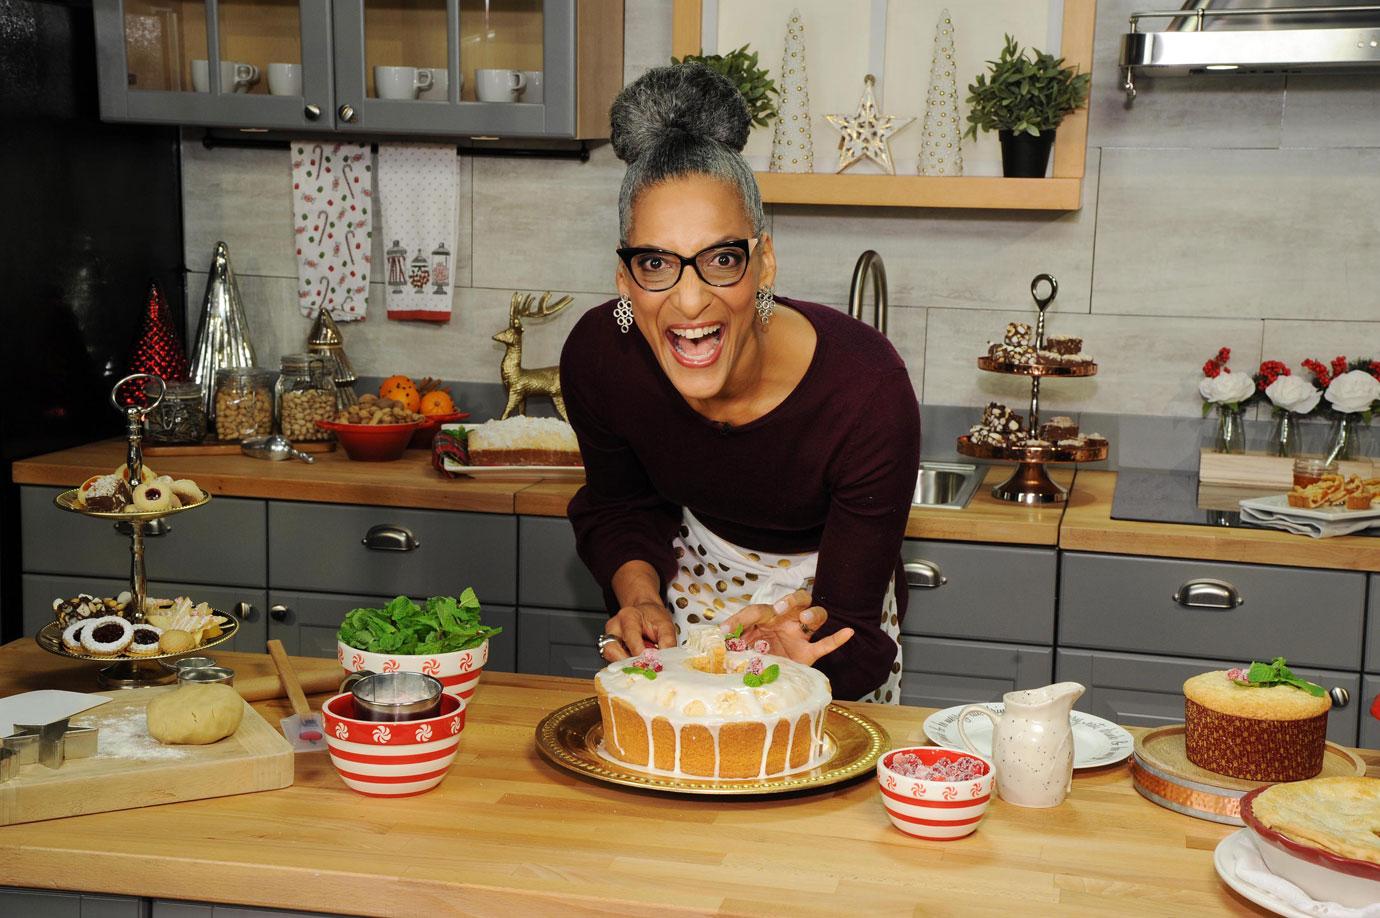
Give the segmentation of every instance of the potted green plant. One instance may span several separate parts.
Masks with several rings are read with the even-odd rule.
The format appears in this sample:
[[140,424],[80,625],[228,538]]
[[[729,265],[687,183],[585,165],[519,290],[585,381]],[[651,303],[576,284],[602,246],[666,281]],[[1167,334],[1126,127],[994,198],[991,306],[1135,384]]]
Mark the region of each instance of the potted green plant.
[[779,103],[772,97],[779,95],[779,89],[769,77],[767,70],[759,67],[757,52],[749,52],[749,46],[745,45],[724,55],[687,55],[681,59],[672,58],[672,64],[698,62],[723,75],[738,88],[747,103],[754,125],[764,127],[777,117]]
[[998,132],[1002,150],[1003,174],[1008,177],[1044,177],[1057,127],[1064,117],[1086,105],[1091,75],[1078,73],[1076,68],[1063,66],[1065,60],[1035,49],[1022,50],[1012,36],[1008,35],[998,60],[988,62],[989,73],[980,74],[969,87],[966,135],[976,139],[978,129]]

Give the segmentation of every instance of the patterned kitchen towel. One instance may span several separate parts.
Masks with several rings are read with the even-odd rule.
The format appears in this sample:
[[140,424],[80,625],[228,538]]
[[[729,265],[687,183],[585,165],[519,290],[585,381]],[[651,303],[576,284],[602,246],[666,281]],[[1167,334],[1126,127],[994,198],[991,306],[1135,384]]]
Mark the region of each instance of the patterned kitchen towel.
[[379,177],[387,271],[385,282],[387,314],[389,319],[449,322],[452,303],[451,276],[456,240],[459,183],[457,154],[454,145],[402,144],[379,144]]
[[291,141],[293,215],[299,283],[297,296],[301,313],[313,319],[324,306],[337,321],[365,320],[371,259],[373,192],[373,175],[369,146],[352,143],[323,143],[314,139]]

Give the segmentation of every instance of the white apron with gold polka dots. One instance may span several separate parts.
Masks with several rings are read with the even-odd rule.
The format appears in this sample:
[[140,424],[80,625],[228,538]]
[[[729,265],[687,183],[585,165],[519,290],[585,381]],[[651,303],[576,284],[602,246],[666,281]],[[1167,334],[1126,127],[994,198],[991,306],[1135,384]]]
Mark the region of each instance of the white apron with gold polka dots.
[[[692,624],[722,622],[748,604],[771,604],[799,589],[811,590],[818,562],[818,552],[780,554],[744,549],[714,534],[688,510],[684,508],[682,524],[673,543],[678,571],[667,589],[667,603],[673,615],[678,636],[684,635]],[[901,655],[894,579],[887,589],[880,614],[882,630],[897,643],[896,659],[885,683],[861,701],[900,703]]]

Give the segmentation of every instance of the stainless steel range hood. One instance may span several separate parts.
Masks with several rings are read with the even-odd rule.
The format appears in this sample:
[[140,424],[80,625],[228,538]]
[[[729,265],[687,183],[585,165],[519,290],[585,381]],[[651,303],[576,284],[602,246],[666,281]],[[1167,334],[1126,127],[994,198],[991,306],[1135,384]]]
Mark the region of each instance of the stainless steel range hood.
[[[1209,73],[1330,73],[1371,70],[1380,72],[1380,4],[1297,0],[1273,6],[1270,0],[1188,0],[1180,10],[1137,12],[1130,17],[1130,31],[1121,37],[1120,66],[1128,103],[1136,96],[1134,75],[1179,76]],[[1162,30],[1142,31],[1145,20]]]

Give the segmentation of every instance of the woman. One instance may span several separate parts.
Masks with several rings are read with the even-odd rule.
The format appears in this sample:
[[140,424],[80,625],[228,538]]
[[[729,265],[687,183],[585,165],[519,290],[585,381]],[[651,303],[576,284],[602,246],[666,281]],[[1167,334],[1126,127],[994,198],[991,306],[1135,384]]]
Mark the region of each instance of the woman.
[[611,110],[613,148],[628,165],[620,196],[619,298],[584,315],[565,343],[560,365],[564,399],[582,451],[588,481],[568,507],[580,555],[604,589],[611,616],[598,648],[608,662],[640,653],[646,646],[673,646],[687,626],[708,622],[771,642],[773,652],[816,666],[830,678],[835,697],[899,702],[900,648],[897,634],[905,596],[899,554],[919,462],[919,410],[903,363],[884,336],[832,308],[772,296],[777,267],[753,173],[740,154],[751,126],[747,106],[730,81],[697,63],[654,69],[623,90]]

